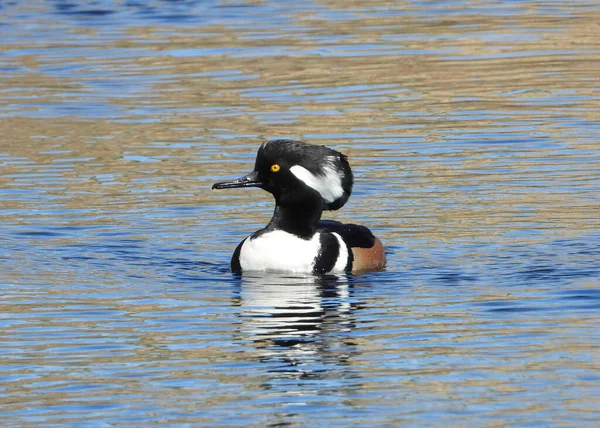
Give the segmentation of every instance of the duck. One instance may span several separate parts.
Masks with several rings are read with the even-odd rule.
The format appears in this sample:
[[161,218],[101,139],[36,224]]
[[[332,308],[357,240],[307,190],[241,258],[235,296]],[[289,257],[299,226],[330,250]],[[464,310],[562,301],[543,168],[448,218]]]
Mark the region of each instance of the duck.
[[233,253],[230,264],[231,272],[238,274],[249,272],[272,272],[306,274],[322,274],[353,273],[382,270],[385,266],[386,256],[383,244],[366,226],[321,219],[323,212],[337,210],[344,206],[351,195],[354,180],[352,170],[345,155],[327,147],[289,139],[277,139],[263,142],[257,152],[254,168],[250,173],[234,180],[214,183],[212,190],[257,187],[268,192],[275,198],[275,208],[272,218],[266,226],[242,240]]

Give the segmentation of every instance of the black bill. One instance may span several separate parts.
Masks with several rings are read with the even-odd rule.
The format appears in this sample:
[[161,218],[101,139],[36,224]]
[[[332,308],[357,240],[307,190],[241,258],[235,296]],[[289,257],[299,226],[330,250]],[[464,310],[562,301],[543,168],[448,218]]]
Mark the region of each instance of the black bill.
[[242,188],[243,187],[260,187],[264,184],[258,179],[258,171],[254,171],[244,176],[233,181],[221,182],[213,184],[212,189]]

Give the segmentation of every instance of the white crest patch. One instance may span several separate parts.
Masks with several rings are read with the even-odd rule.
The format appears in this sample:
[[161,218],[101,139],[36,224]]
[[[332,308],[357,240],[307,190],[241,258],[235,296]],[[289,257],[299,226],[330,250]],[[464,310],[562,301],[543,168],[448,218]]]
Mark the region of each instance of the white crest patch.
[[304,240],[292,234],[280,230],[276,230],[263,234],[256,238],[248,238],[242,246],[239,259],[243,271],[281,272],[300,273],[312,273],[314,265],[314,260],[320,249],[320,234],[316,233],[310,240]]
[[327,162],[322,169],[322,174],[315,175],[305,168],[299,165],[295,165],[290,168],[290,171],[300,180],[310,187],[318,191],[326,202],[331,203],[342,196],[344,192],[342,185],[342,178],[336,169],[334,162],[336,158],[332,156],[327,156]]
[[339,245],[339,251],[338,258],[334,266],[330,272],[344,272],[348,261],[348,248],[346,244],[338,233],[333,232],[332,234],[335,236],[338,241]]

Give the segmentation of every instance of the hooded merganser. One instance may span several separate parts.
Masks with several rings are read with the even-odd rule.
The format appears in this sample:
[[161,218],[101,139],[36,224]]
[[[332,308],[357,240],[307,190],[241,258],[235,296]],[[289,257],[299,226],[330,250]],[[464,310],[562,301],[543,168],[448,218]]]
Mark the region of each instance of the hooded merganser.
[[304,273],[337,273],[341,272],[379,270],[385,265],[385,252],[381,241],[365,226],[320,220],[323,210],[337,210],[345,204],[350,196],[353,184],[353,175],[345,155],[326,147],[309,144],[300,141],[279,139],[265,142],[258,149],[254,171],[238,179],[214,184],[213,189],[252,187],[262,188],[274,196],[276,204],[273,216],[267,226],[244,239],[234,251],[231,262],[231,270],[236,273],[244,271],[266,271]]

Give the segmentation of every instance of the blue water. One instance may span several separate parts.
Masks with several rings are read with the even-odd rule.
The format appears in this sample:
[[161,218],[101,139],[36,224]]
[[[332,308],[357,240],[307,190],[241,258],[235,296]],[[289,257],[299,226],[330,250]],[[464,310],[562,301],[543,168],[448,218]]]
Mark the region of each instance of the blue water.
[[[600,9],[594,2],[429,2],[348,4],[343,2],[69,2],[43,1],[1,5],[0,84],[0,277],[1,297],[0,416],[4,426],[157,425],[180,426],[410,426],[595,426],[600,414],[600,239],[600,161],[597,69],[600,47],[595,31]],[[366,224],[386,245],[388,264],[384,272],[337,276],[232,275],[228,268],[231,252],[243,238],[266,223],[273,209],[270,196],[256,189],[212,193],[210,184],[250,172],[262,139],[291,136],[347,153],[356,177],[350,203],[327,218]]]

